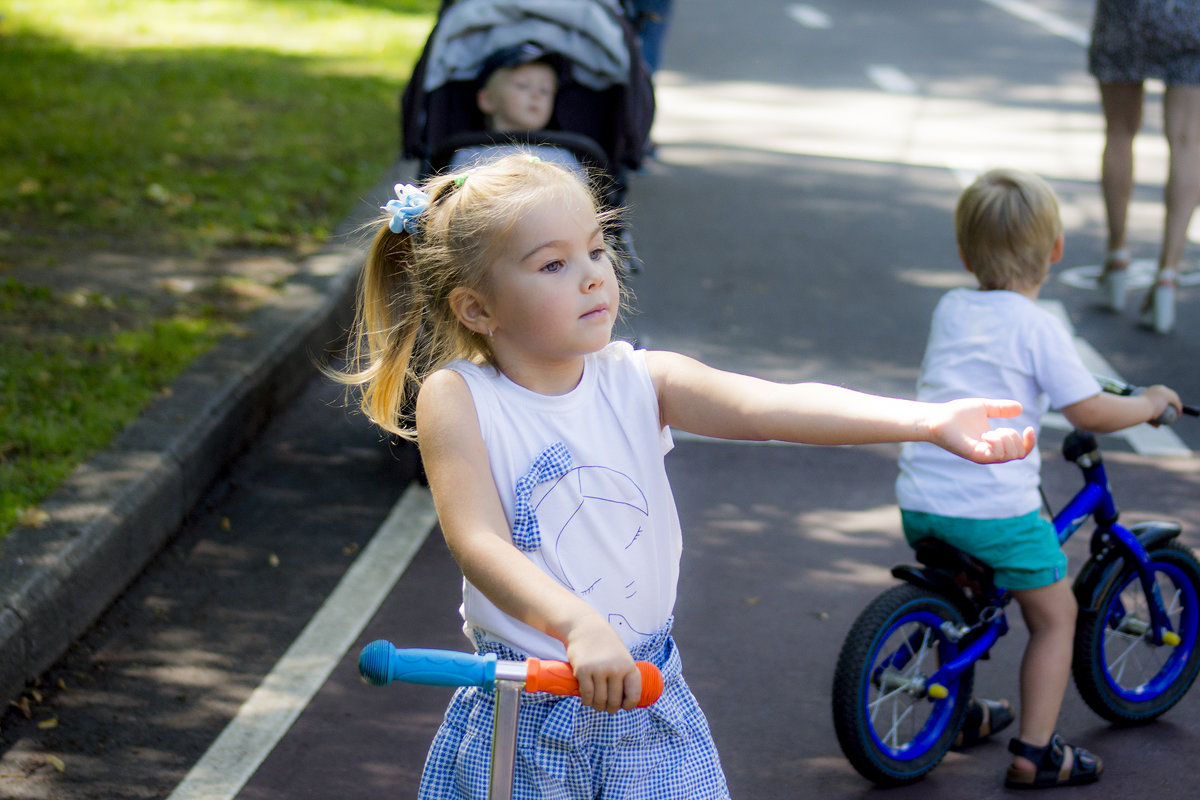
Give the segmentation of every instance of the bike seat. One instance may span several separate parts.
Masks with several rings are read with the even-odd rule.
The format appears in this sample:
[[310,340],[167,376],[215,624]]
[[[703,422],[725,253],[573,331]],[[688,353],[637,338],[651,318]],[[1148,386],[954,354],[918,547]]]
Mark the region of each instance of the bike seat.
[[993,585],[994,569],[978,559],[939,539],[932,537],[927,537],[918,540],[913,546],[917,560],[929,568],[940,570],[956,575],[963,574],[968,581],[986,586]]

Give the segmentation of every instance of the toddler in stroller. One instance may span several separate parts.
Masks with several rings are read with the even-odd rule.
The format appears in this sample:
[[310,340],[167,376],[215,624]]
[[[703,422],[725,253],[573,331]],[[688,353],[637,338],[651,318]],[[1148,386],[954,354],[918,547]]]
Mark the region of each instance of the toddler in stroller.
[[[489,157],[490,148],[553,148],[559,152],[535,151],[543,160],[572,161],[582,164],[604,202],[611,207],[624,206],[627,171],[639,167],[643,158],[654,113],[653,89],[637,37],[618,0],[446,0],[401,99],[402,155],[418,161],[420,178]],[[557,90],[549,116],[540,129],[490,129],[481,90],[498,71],[540,62],[552,67]],[[630,266],[637,268],[628,229],[623,223],[612,235],[621,240]]]
[[[543,131],[551,121],[563,63],[561,57],[553,53],[548,53],[536,44],[527,42],[492,53],[484,62],[477,79],[478,91],[476,97],[477,106],[485,118],[487,130],[513,136],[519,141],[525,133]],[[522,149],[522,145],[498,143],[489,138],[488,142],[455,147],[450,157],[448,167],[455,170],[500,157]],[[587,178],[585,167],[570,149],[542,144],[536,148],[542,160],[556,161],[573,169],[583,178]]]

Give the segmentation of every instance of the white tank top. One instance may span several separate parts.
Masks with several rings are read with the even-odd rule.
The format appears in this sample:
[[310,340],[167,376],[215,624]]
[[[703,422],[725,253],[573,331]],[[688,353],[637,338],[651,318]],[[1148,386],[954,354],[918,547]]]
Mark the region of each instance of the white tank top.
[[[471,391],[496,486],[511,529],[519,515],[517,486],[548,447],[569,454],[569,463],[548,479],[530,476],[524,483],[532,485],[526,506],[536,519],[541,543],[524,553],[534,564],[606,617],[629,647],[647,639],[669,620],[675,601],[682,541],[677,513],[663,458],[674,445],[668,428],[660,426],[657,399],[642,352],[623,342],[615,342],[587,357],[581,383],[564,396],[544,396],[519,386],[492,367],[457,360],[447,367],[463,377]],[[467,637],[498,641],[535,658],[565,660],[565,647],[557,640],[503,613],[468,581],[464,580],[461,612]],[[527,535],[516,538],[529,547]]]

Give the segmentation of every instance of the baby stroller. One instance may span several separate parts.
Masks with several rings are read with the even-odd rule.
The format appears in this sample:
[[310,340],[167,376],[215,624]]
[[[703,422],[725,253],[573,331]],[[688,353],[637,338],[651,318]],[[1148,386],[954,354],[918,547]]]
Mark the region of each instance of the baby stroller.
[[[552,147],[569,151],[590,173],[602,200],[612,208],[624,205],[627,172],[642,163],[654,114],[653,88],[635,33],[618,0],[444,0],[438,18],[401,98],[402,156],[419,161],[421,179],[448,168],[460,150],[494,146]],[[545,129],[526,132],[488,131],[476,103],[479,74],[489,56],[503,49],[529,45],[556,56],[563,64],[552,119]],[[636,264],[627,229],[615,232],[625,244],[630,264]]]

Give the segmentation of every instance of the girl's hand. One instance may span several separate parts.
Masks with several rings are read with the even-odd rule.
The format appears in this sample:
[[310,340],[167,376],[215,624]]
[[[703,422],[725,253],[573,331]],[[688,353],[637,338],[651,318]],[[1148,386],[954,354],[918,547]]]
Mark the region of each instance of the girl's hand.
[[1023,458],[1030,453],[1037,442],[1033,427],[1027,427],[1023,433],[1011,428],[991,429],[990,419],[994,417],[1011,417],[1019,415],[1022,409],[1019,402],[984,399],[962,399],[934,405],[926,423],[930,433],[930,441],[957,455],[979,464],[996,463]]
[[614,629],[598,615],[590,615],[569,634],[566,643],[567,655],[579,685],[579,694],[582,705],[610,713],[635,708],[641,696],[641,675],[631,655]]

